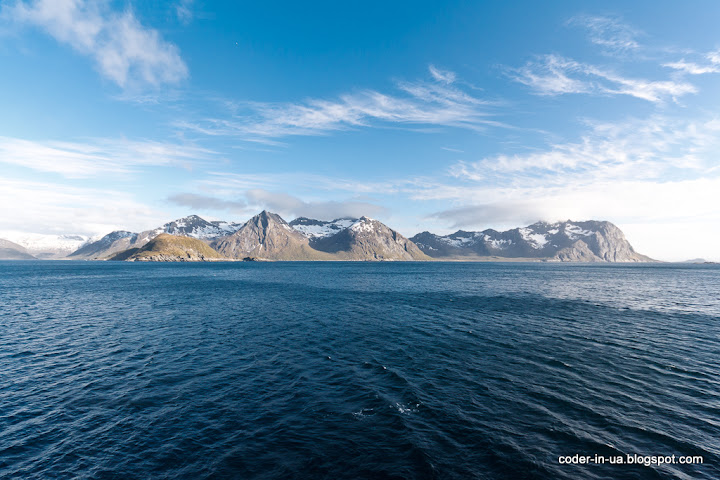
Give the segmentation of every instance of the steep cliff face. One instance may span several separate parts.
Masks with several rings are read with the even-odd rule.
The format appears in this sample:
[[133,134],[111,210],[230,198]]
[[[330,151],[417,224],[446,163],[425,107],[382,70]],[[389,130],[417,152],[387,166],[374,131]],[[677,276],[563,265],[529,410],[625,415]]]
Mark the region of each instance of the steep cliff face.
[[239,230],[232,234],[217,240],[210,245],[225,257],[240,259],[247,257],[276,260],[321,260],[332,259],[329,255],[317,251],[310,247],[308,238],[301,233],[295,230],[277,214],[264,211],[247,221]]
[[314,238],[309,245],[318,250],[333,254],[340,260],[398,260],[402,261],[423,260],[429,260],[428,256],[423,253],[413,242],[380,222],[366,217],[362,217],[348,227],[333,235],[322,237]]
[[626,239],[622,231],[616,226],[609,222],[601,222],[596,232],[582,239],[593,253],[602,260],[608,262],[645,262],[653,260],[644,255],[637,253],[631,245]]
[[434,258],[471,258],[493,256],[508,258],[531,258],[564,261],[644,262],[653,260],[648,257],[637,253],[623,235],[622,231],[610,222],[599,221],[574,222],[573,221],[551,223],[539,222],[529,226],[500,232],[491,229],[480,232],[459,231],[450,235],[440,236],[425,232],[411,238],[423,252]]
[[189,262],[226,260],[227,259],[200,240],[188,237],[178,236],[163,233],[157,236],[152,240],[140,248],[132,248],[114,255],[110,260],[138,261],[167,262]]
[[577,240],[572,246],[561,249],[557,254],[550,259],[550,261],[567,262],[587,262],[594,263],[603,261],[600,257],[594,254],[593,252],[583,240]]

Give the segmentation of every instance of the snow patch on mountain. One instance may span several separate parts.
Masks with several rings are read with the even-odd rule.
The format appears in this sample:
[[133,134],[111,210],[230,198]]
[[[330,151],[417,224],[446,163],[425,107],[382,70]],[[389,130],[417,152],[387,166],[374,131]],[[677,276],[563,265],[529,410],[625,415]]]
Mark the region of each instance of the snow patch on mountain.
[[581,237],[591,236],[594,232],[589,230],[585,230],[579,226],[571,223],[567,223],[565,227],[565,233],[570,240],[575,240]]
[[498,249],[504,249],[508,247],[513,244],[512,240],[506,239],[494,239],[488,238],[487,241],[493,248]]
[[532,229],[528,227],[520,228],[518,230],[522,237],[532,248],[539,249],[543,248],[548,242],[547,237],[543,234],[539,233],[535,233]]
[[350,229],[356,232],[373,232],[375,229],[374,223],[373,225],[374,220],[368,217],[363,216],[350,226]]
[[454,238],[448,238],[447,241],[448,244],[454,246],[458,247],[463,246],[463,245],[472,243],[474,241],[474,237],[456,237]]
[[201,217],[196,215],[192,215],[167,223],[161,227],[147,232],[147,236],[153,238],[162,233],[167,233],[173,235],[187,236],[193,238],[204,240],[209,240],[228,235],[233,233],[241,228],[242,224],[231,223],[223,221],[208,221]]
[[342,218],[331,221],[320,221],[301,217],[289,222],[291,227],[302,234],[306,237],[311,239],[324,238],[334,235],[345,229],[349,228],[359,220],[348,218]]

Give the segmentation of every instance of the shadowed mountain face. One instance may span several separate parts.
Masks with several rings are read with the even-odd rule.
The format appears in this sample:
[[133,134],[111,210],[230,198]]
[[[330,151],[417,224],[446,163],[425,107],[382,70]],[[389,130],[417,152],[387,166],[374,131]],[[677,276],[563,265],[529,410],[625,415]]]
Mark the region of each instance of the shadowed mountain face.
[[301,233],[295,230],[277,214],[264,211],[247,221],[239,230],[232,234],[217,240],[210,244],[220,253],[231,258],[241,259],[246,257],[279,260],[331,260],[331,256],[315,250],[310,247],[308,238]]
[[434,258],[466,258],[494,256],[508,258],[536,258],[554,261],[589,262],[636,262],[653,261],[648,257],[637,253],[625,238],[621,230],[611,223],[604,221],[594,221],[578,222],[567,221],[550,224],[542,221],[526,227],[500,232],[491,229],[480,232],[459,231],[445,236],[437,236],[426,231],[411,238],[424,253]]
[[22,246],[13,242],[7,241],[9,240],[0,239],[0,260],[31,260],[37,258],[27,252],[27,250]]
[[223,256],[202,241],[194,238],[173,235],[162,233],[150,241],[140,248],[132,248],[114,255],[110,260],[140,261],[169,262],[180,262],[211,261],[226,260]]

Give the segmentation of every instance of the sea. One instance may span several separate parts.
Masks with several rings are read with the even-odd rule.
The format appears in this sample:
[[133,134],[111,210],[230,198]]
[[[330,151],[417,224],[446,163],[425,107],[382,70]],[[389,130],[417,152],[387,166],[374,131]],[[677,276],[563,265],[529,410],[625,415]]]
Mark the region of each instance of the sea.
[[720,478],[720,265],[652,264],[447,263],[297,262],[170,263],[0,261],[0,479],[716,479]]

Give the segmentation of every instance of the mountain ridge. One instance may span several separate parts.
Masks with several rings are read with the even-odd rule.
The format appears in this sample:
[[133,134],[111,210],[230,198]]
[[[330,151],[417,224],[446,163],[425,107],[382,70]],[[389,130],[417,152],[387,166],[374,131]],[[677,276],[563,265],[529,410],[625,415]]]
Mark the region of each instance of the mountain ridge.
[[121,230],[112,232],[98,240],[85,244],[69,255],[68,259],[108,259],[130,249],[140,249],[162,233],[183,236],[204,242],[226,258],[245,259],[297,261],[423,261],[431,260],[450,261],[504,261],[589,262],[648,262],[652,259],[635,251],[619,228],[610,222],[592,220],[588,221],[540,222],[502,232],[492,229],[477,231],[460,230],[447,235],[437,235],[426,231],[409,238],[378,221],[364,216],[359,218],[343,217],[328,221],[299,217],[287,223],[280,215],[264,210],[242,224],[218,221],[208,221],[196,215],[191,215],[169,222],[157,228],[137,233]]
[[593,220],[587,221],[576,221],[569,220],[562,222],[537,222],[526,227],[520,227],[501,232],[489,228],[479,232],[459,230],[452,234],[441,236],[427,232],[423,232],[411,238],[423,252],[436,259],[447,258],[466,258],[494,256],[509,258],[526,258],[548,261],[571,262],[648,262],[654,260],[635,251],[619,228],[610,222]]

